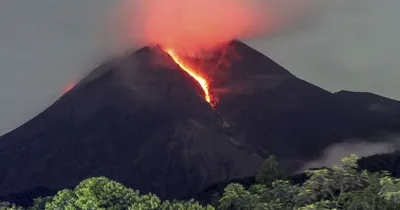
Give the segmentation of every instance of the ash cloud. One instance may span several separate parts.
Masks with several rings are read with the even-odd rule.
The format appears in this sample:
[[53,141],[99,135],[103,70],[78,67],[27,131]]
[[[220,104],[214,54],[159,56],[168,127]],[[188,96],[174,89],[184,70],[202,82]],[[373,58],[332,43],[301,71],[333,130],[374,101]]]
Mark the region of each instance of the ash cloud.
[[227,42],[233,39],[239,39],[264,36],[283,29],[287,25],[300,17],[307,9],[311,8],[315,0],[288,0],[286,1],[276,0],[171,0],[120,0],[111,15],[111,26],[116,33],[113,34],[114,44],[120,51],[128,48],[159,44],[169,47],[188,52],[210,49],[222,43]]

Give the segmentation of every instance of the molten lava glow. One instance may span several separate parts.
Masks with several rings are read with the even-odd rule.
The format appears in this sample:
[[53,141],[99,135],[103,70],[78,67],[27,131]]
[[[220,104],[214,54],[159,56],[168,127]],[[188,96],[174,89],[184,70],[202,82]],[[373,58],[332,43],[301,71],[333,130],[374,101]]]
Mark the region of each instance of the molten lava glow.
[[[190,55],[205,51],[212,51],[216,48],[235,39],[241,39],[274,34],[284,26],[297,21],[309,3],[319,0],[199,0],[119,0],[114,11],[110,15],[111,29],[115,46],[118,52],[125,51],[124,48],[139,48],[145,46],[165,46],[166,52],[174,59],[176,63],[199,83],[204,91],[206,101],[213,105],[218,97],[218,93],[213,89],[213,96],[210,95],[210,91],[208,78],[214,78],[210,75],[206,78],[204,72],[188,62],[182,55]],[[207,68],[207,74],[219,68]],[[203,53],[199,60],[206,60]],[[232,59],[226,60],[221,59],[219,62],[228,62]],[[220,65],[216,62],[215,67]]]
[[245,38],[260,35],[269,30],[270,24],[270,13],[268,7],[264,7],[254,3],[254,1],[261,2],[267,0],[122,0],[115,12],[115,19],[118,23],[116,27],[121,27],[121,36],[120,40],[126,40],[140,46],[160,44],[163,46],[168,46],[179,52],[183,51],[192,52],[202,49],[208,50],[222,43],[228,42],[236,38]]
[[71,82],[72,83],[68,83],[65,87],[63,91],[63,94],[67,93],[68,91],[72,89],[75,85],[75,83]]
[[181,58],[173,49],[170,48],[165,50],[172,58],[175,62],[175,63],[179,65],[179,67],[185,71],[199,83],[202,88],[204,92],[204,97],[207,102],[212,106],[213,106],[211,98],[209,82],[207,81],[208,80],[197,72],[200,72],[192,67]]

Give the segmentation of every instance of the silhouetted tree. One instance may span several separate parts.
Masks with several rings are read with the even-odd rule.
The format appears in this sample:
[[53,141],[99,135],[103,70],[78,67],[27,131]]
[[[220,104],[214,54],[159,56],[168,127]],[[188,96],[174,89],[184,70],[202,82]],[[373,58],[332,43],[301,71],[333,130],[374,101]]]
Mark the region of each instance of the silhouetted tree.
[[284,178],[283,173],[280,168],[275,156],[273,155],[271,155],[263,162],[258,174],[257,175],[256,179],[258,183],[263,184],[268,186],[272,186],[271,185],[275,180]]

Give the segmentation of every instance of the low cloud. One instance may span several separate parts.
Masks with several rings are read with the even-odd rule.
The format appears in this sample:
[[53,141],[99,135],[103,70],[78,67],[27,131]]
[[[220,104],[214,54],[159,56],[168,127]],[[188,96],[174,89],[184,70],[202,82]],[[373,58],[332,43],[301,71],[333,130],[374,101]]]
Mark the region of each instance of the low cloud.
[[[364,157],[382,153],[388,153],[393,152],[400,149],[400,135],[396,134],[391,134],[384,137],[376,137],[369,139],[353,139],[344,143],[335,144],[325,149],[323,156],[317,160],[312,161],[305,163],[301,169],[297,172],[302,172],[307,169],[312,168],[326,167],[330,167],[334,165],[338,165],[341,163],[341,159],[348,156],[352,154],[356,154],[360,157]],[[378,139],[381,141],[376,141]]]

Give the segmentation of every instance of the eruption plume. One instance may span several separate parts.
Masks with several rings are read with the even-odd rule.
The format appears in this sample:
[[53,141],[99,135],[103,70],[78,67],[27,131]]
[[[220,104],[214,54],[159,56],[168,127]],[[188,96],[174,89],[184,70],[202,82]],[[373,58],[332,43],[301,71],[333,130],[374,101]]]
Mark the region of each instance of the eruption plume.
[[113,16],[114,24],[117,37],[117,45],[121,44],[122,48],[130,47],[139,48],[148,45],[152,46],[159,45],[171,56],[176,63],[199,83],[205,92],[205,100],[211,104],[215,102],[217,98],[211,96],[209,76],[207,73],[208,69],[202,69],[196,65],[191,65],[187,57],[205,58],[205,52],[209,52],[234,39],[241,39],[267,35],[281,28],[292,20],[296,19],[298,14],[313,0],[285,0],[283,4],[281,0],[120,0]]
[[209,49],[214,47],[218,44],[229,41],[236,38],[243,38],[261,34],[267,30],[268,26],[268,12],[258,7],[259,5],[253,4],[254,1],[244,0],[170,0],[125,0],[117,10],[120,23],[122,27],[123,35],[132,42],[139,45],[150,45],[159,44],[168,48],[172,48],[181,52],[185,51],[189,53],[203,49]]
[[190,53],[202,49],[210,49],[221,43],[226,43],[233,39],[251,38],[257,36],[264,36],[281,29],[291,23],[297,20],[313,5],[316,0],[119,0],[117,5],[112,15],[111,25],[116,30],[109,30],[117,33],[116,44],[126,47],[128,45],[136,47],[142,47],[146,45],[154,45],[159,44],[163,46],[177,50],[180,52],[184,50]]

